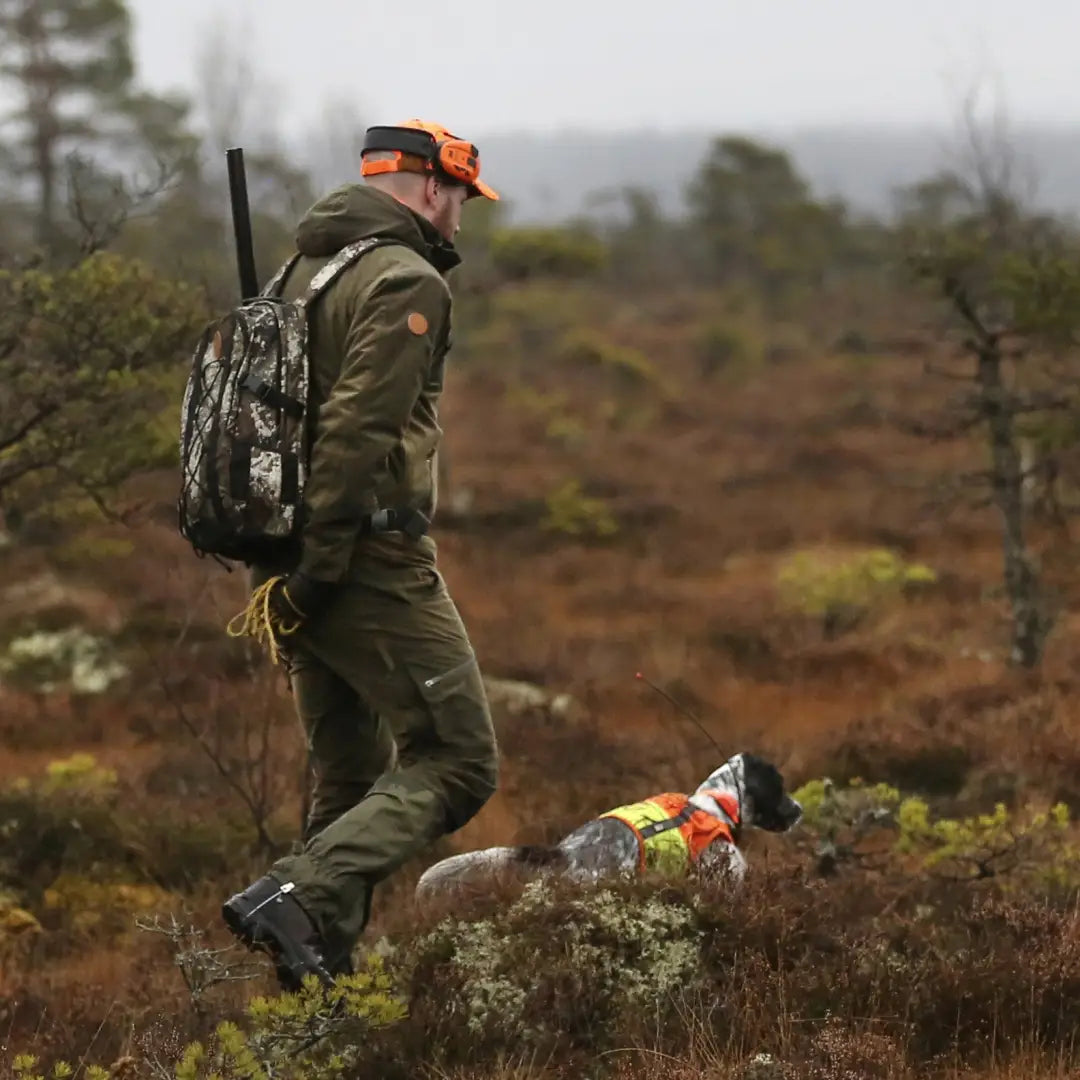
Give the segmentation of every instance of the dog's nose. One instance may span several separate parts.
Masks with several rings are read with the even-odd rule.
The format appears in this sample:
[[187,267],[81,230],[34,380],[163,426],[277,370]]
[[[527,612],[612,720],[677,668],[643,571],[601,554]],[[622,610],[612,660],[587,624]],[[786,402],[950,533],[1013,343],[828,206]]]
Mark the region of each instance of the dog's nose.
[[785,823],[787,829],[793,828],[801,819],[803,813],[801,805],[794,799],[786,795],[781,811],[781,815]]

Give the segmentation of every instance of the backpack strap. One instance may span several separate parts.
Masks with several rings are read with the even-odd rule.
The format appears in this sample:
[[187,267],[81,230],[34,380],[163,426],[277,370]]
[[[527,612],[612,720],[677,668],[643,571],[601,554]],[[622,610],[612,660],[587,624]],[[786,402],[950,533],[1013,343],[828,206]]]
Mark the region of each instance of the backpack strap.
[[297,302],[300,307],[306,309],[315,302],[326,288],[345,270],[358,261],[361,257],[374,248],[394,241],[378,238],[370,238],[348,244],[337,253],[315,274],[303,296]]
[[259,293],[260,297],[280,297],[280,292],[292,270],[301,257],[297,252],[286,261],[273,276]]
[[[359,260],[366,253],[376,247],[395,242],[384,238],[370,238],[348,244],[334,255],[314,276],[307,290],[297,302],[301,308],[308,308],[336,278],[339,274]],[[279,297],[286,280],[301,257],[301,253],[296,253],[285,262],[263,288],[259,295],[263,297]]]

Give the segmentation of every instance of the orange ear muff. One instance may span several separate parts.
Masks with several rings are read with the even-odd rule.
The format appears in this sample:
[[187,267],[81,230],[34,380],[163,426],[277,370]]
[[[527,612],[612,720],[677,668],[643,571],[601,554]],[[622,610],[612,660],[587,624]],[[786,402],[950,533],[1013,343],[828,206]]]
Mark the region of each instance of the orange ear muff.
[[369,128],[365,135],[362,154],[372,151],[391,152],[394,156],[393,160],[362,161],[361,175],[369,176],[395,172],[441,173],[452,181],[465,185],[469,188],[470,196],[482,195],[490,199],[498,199],[498,194],[480,179],[480,165],[479,152],[475,144],[453,137],[441,139],[426,126],[380,126]]
[[465,184],[475,183],[480,171],[478,150],[475,145],[461,140],[449,140],[439,144],[437,151],[437,158],[439,166],[448,176]]

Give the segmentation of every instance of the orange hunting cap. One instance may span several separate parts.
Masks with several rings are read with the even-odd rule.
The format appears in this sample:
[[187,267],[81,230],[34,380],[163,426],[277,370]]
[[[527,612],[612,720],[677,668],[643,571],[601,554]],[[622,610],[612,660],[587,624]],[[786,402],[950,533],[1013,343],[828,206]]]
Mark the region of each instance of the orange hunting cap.
[[483,197],[493,200],[499,200],[499,194],[480,178],[480,156],[476,146],[458,137],[439,124],[413,119],[399,125],[369,127],[365,135],[361,156],[374,152],[393,153],[393,158],[362,162],[361,173],[365,176],[394,172],[435,172],[467,187],[469,197]]

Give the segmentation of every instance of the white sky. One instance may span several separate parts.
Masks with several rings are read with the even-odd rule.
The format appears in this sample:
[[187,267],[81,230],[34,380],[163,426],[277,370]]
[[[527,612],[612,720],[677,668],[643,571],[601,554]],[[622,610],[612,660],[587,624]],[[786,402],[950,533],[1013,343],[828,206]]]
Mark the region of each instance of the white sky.
[[282,125],[292,132],[318,117],[328,99],[352,99],[366,122],[392,122],[416,115],[440,121],[467,138],[494,131],[647,127],[746,130],[849,121],[951,121],[960,93],[980,79],[1006,104],[1011,121],[1080,121],[1080,0],[128,0],[135,16],[140,80],[153,90],[191,88],[199,39],[212,31],[214,11],[246,33],[232,39],[282,91]]

